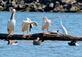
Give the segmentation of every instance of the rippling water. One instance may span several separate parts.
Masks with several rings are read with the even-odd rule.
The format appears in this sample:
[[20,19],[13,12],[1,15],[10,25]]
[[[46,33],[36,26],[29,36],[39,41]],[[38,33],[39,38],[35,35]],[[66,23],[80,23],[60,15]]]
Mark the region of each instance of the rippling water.
[[15,46],[7,45],[7,42],[5,41],[0,41],[0,57],[55,57],[53,56],[58,57],[82,57],[81,52],[82,54],[82,42],[78,42],[79,44],[79,46],[68,46],[67,43],[69,42],[55,41],[46,41],[41,44],[42,45],[36,46],[32,44],[32,41],[27,41],[21,40],[23,41],[18,41],[18,45]]
[[[40,46],[34,46],[32,43],[32,41],[28,41],[22,40],[23,41],[19,40],[18,43],[19,44],[15,46],[7,45],[7,42],[2,40],[0,40],[0,57],[82,57],[81,52],[82,54],[82,47],[81,49],[82,45],[82,42],[78,42],[79,44],[79,46],[68,46],[67,43],[69,42],[55,41],[47,41],[43,42]],[[63,25],[67,28],[69,35],[80,36],[82,36],[82,13],[49,13],[43,12],[45,13],[37,12],[17,12],[16,15],[16,26],[15,33],[22,34],[23,34],[21,31],[21,29],[22,21],[28,17],[32,19],[34,21],[38,23],[38,26],[33,28],[31,32],[29,33],[35,33],[42,32],[41,27],[42,23],[42,19],[45,15],[46,16],[50,19],[52,20],[52,24],[50,28],[49,27],[49,31],[53,31],[53,32],[57,30],[59,30],[62,34],[63,32],[61,28],[60,21],[61,20],[63,21]],[[0,33],[7,33],[7,25],[9,18],[10,20],[10,14],[11,16],[10,12],[0,12]]]

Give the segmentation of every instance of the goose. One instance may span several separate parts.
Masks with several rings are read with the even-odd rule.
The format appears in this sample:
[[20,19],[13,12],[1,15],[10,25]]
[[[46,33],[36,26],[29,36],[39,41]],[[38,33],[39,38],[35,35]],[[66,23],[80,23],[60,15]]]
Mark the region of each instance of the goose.
[[[8,22],[7,29],[8,33],[8,37],[12,37],[10,36],[14,35],[14,31],[16,22],[15,17],[16,11],[13,7],[11,10],[12,13],[9,21]],[[13,45],[13,44],[16,45],[17,43],[17,41],[13,39],[14,40],[8,40],[8,44]]]

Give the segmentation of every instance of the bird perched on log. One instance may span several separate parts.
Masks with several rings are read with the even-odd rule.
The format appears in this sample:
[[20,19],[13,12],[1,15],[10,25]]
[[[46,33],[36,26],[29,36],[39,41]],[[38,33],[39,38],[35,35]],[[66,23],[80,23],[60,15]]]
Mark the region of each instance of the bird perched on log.
[[67,35],[68,35],[68,32],[65,26],[63,24],[61,19],[60,22],[60,23],[64,33]]
[[[15,24],[16,22],[15,17],[16,11],[13,7],[11,10],[12,13],[9,21],[8,22],[7,28],[8,34],[8,38],[12,36],[14,34]],[[16,40],[12,39],[14,40],[8,40],[8,44],[13,45],[13,44],[17,44]]]
[[32,20],[28,18],[25,20],[23,20],[22,26],[22,30],[23,34],[25,35],[23,35],[24,39],[26,36],[24,33],[27,32],[27,33],[30,32],[33,26],[37,26],[37,23],[32,21]]
[[49,27],[51,23],[51,19],[50,21],[47,17],[44,17],[43,20],[43,24],[42,28],[43,32],[45,30],[48,32]]
[[13,7],[13,9],[11,9],[11,13],[12,12],[10,20],[8,21],[7,30],[9,35],[7,36],[10,36],[14,34],[15,24],[16,22],[15,17],[16,11]]

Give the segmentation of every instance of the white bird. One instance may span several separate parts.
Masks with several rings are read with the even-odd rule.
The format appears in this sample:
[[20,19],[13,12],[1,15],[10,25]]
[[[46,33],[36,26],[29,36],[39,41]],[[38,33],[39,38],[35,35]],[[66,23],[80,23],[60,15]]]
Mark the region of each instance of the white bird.
[[45,30],[48,32],[49,27],[51,23],[51,19],[50,21],[47,17],[44,17],[43,20],[43,24],[42,28],[43,32]]
[[[27,33],[31,31],[31,29],[33,26],[37,26],[37,23],[33,22],[31,19],[27,18],[26,20],[23,20],[22,26],[22,30],[23,34],[24,32],[28,32]],[[26,35],[24,33],[23,37],[25,38]]]
[[[15,9],[11,9],[11,13],[12,12],[10,20],[9,19],[7,28],[8,32],[8,37],[12,36],[14,34],[15,22],[16,24],[15,16],[16,10]],[[14,40],[8,40],[8,44],[12,45],[16,45],[17,43],[17,41],[13,39]]]
[[7,27],[8,33],[9,35],[7,36],[13,35],[14,34],[15,22],[16,24],[15,16],[16,10],[15,9],[11,9],[11,13],[12,12],[10,20],[9,19]]
[[61,19],[60,22],[63,30],[66,35],[68,35],[68,32],[64,25],[63,24]]

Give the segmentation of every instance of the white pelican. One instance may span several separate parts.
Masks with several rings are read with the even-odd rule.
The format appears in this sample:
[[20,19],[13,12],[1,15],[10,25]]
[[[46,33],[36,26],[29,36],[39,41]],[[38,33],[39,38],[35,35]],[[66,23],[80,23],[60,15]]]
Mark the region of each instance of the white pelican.
[[62,24],[62,20],[60,20],[61,25],[65,34],[68,35],[68,32],[64,25]]
[[[24,32],[28,32],[27,33],[31,31],[31,29],[33,26],[37,26],[37,23],[33,22],[31,19],[27,18],[27,19],[23,21],[22,26],[22,30],[23,34]],[[25,39],[25,34],[23,36]]]
[[51,23],[51,19],[50,21],[46,16],[45,18],[44,16],[43,21],[44,22],[42,28],[43,32],[45,30],[48,32],[49,27]]
[[9,35],[7,36],[9,36],[14,34],[15,22],[16,24],[15,16],[16,10],[14,9],[10,10],[12,11],[11,17],[9,21],[8,22],[7,28],[8,32]]
[[[8,37],[12,37],[10,36],[14,34],[15,22],[16,24],[15,16],[16,10],[15,9],[11,9],[11,13],[12,12],[10,20],[9,19],[7,28],[8,32]],[[14,39],[12,40],[8,40],[8,44],[13,45],[17,45],[17,43]]]

